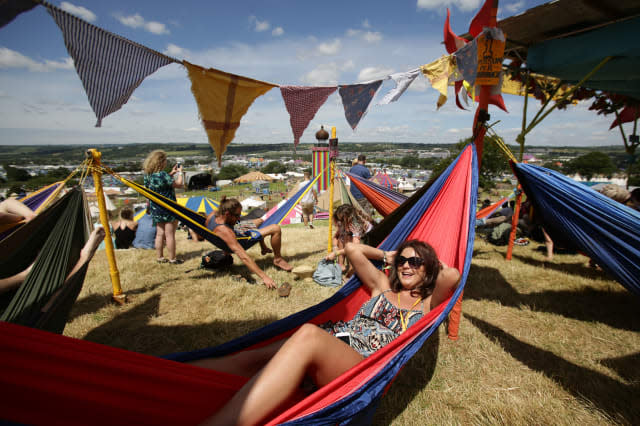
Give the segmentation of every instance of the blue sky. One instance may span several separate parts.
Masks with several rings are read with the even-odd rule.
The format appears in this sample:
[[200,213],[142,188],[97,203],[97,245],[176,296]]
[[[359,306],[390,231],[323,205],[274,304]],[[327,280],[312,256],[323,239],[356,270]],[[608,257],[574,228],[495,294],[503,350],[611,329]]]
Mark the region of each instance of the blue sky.
[[[161,52],[196,64],[278,84],[297,85],[351,84],[417,68],[445,54],[442,38],[446,7],[450,7],[452,28],[458,35],[466,32],[470,21],[480,5],[480,0],[399,0],[335,1],[255,0],[228,2],[185,0],[178,2],[137,0],[81,1],[62,2],[54,0],[54,4],[100,27]],[[206,142],[185,69],[177,64],[167,65],[147,78],[124,107],[103,119],[103,128],[94,128],[96,119],[64,45],[61,32],[43,7],[38,6],[0,29],[0,145],[17,144]],[[347,124],[339,96],[336,92],[319,111],[302,137],[302,142],[314,142],[313,136],[320,125],[335,126],[341,142],[391,142],[452,143],[470,136],[473,112],[456,109],[451,87],[448,104],[436,111],[437,92],[420,75],[406,93],[392,105],[372,106],[354,133]],[[527,137],[527,145],[589,146],[622,144],[618,130],[607,131],[612,117],[604,118],[589,111],[587,102],[553,114]],[[276,87],[257,100],[243,119],[232,143],[293,143],[288,114]],[[501,120],[495,129],[509,143],[514,143],[522,118],[522,98],[504,94],[510,114],[491,108],[491,121]],[[534,0],[501,0],[499,19],[519,13],[545,2]],[[394,84],[386,80],[377,96],[383,96]]]

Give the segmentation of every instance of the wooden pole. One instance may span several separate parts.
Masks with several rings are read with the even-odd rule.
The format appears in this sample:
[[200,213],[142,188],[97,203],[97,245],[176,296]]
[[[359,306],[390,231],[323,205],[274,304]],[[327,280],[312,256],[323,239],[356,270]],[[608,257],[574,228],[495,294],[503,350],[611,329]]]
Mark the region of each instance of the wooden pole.
[[100,221],[105,231],[105,250],[109,266],[110,274],[113,290],[113,300],[120,304],[126,303],[126,295],[123,294],[120,282],[119,273],[116,262],[108,217],[101,178],[102,174],[101,169],[101,153],[95,149],[89,149],[86,154],[91,160],[90,165],[94,182],[95,191],[99,209]]

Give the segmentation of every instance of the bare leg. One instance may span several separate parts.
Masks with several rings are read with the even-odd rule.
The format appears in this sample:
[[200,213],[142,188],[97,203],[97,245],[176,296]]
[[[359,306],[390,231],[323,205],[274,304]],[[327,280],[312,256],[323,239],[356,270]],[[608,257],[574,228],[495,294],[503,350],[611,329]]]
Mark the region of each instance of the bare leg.
[[2,223],[13,223],[18,222],[24,219],[27,222],[33,219],[36,215],[31,209],[19,201],[12,198],[8,198],[0,203],[0,218],[2,218]]
[[552,240],[543,227],[542,229],[544,236],[547,255],[545,259],[545,260],[552,261],[553,259],[553,254],[554,244]]
[[284,259],[281,254],[281,230],[280,226],[276,224],[273,224],[259,230],[265,239],[267,236],[271,236],[271,246],[273,250],[274,254],[274,259],[273,264],[277,267],[283,270],[288,272],[292,270],[292,268]]
[[166,223],[163,222],[156,224],[155,250],[156,248],[157,257],[159,260],[164,258],[163,254],[165,235],[165,227]]
[[191,364],[206,368],[246,377],[251,377],[258,373],[273,357],[286,341],[286,339],[274,342],[266,346],[253,350],[249,350],[230,355],[217,358],[209,358],[188,362]]
[[260,373],[255,376],[213,417],[207,420],[204,424],[229,424],[250,425],[259,423],[296,392],[306,375],[310,376],[319,387],[324,386],[364,359],[361,355],[340,340],[314,325],[305,324],[287,341]]
[[6,278],[0,279],[0,294],[11,290],[18,287],[26,278],[33,266],[32,263],[28,268],[19,273],[12,276]]
[[177,225],[177,221],[172,221],[174,222],[169,222],[165,223],[165,236],[167,247],[169,259],[170,261],[176,259],[176,247],[175,234]]

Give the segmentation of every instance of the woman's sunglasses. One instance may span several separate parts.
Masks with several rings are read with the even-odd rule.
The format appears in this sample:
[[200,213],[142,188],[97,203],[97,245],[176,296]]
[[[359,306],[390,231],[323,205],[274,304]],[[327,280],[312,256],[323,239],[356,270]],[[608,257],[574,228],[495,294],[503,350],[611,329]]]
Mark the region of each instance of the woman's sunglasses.
[[407,257],[402,256],[398,256],[397,259],[397,266],[401,266],[405,264],[405,262],[408,262],[410,267],[415,269],[418,268],[424,264],[424,260],[422,258],[415,256],[407,258]]

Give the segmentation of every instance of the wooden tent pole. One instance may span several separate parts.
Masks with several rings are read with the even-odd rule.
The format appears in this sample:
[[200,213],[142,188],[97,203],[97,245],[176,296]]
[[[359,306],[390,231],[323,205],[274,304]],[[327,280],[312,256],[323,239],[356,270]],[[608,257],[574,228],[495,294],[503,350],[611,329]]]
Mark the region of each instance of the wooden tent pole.
[[97,201],[98,203],[100,220],[105,232],[105,249],[109,266],[110,274],[113,290],[113,300],[120,304],[126,303],[126,295],[123,294],[120,282],[119,273],[116,262],[108,217],[101,178],[102,174],[101,167],[101,153],[95,149],[88,149],[87,154],[91,161],[90,165],[91,167]]

